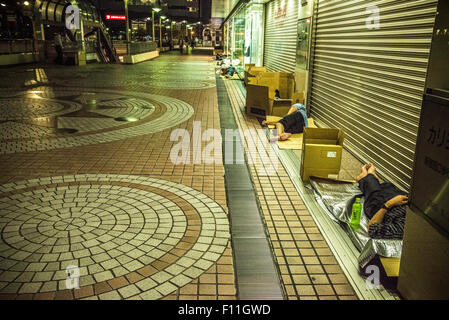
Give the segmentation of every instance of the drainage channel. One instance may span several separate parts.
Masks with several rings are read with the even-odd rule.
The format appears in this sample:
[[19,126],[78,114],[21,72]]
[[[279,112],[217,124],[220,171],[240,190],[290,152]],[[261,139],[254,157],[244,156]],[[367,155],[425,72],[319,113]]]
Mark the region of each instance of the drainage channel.
[[261,299],[280,300],[284,299],[283,291],[271,248],[267,237],[258,202],[257,196],[247,163],[246,156],[243,164],[226,164],[224,160],[231,151],[234,156],[236,150],[244,150],[240,135],[225,135],[226,129],[238,130],[223,78],[216,76],[218,103],[223,149],[223,158],[225,173],[225,183],[231,226],[231,236],[235,265],[238,298],[247,300],[252,299]]

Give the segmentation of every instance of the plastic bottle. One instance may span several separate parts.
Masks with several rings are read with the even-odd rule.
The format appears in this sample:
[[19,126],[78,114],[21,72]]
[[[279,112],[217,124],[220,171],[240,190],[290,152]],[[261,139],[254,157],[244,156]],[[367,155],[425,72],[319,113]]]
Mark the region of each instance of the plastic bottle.
[[351,217],[350,226],[354,229],[358,228],[360,225],[360,221],[362,206],[360,202],[360,198],[356,198],[354,203],[352,207],[352,213]]

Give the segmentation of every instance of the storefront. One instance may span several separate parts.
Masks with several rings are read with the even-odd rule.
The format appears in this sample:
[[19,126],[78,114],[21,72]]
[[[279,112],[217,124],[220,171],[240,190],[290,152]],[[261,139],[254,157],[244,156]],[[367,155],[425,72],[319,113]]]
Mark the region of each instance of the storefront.
[[258,65],[262,65],[263,54],[264,14],[264,4],[250,2],[249,3],[240,5],[235,11],[227,20],[223,28],[225,36],[224,45],[225,52],[231,56],[234,61],[239,63],[236,66],[238,72],[243,74],[244,65],[249,63]]
[[250,2],[239,6],[225,22],[226,38],[225,50],[240,62],[238,69],[241,73],[244,64],[251,63],[265,66],[270,71],[295,72],[295,91],[305,93],[308,110],[321,126],[342,128],[346,134],[347,148],[361,160],[376,163],[385,177],[407,190],[410,184],[421,105],[437,1],[436,0],[402,1],[387,0],[377,5],[361,0],[351,2],[323,0],[274,0],[261,3]]
[[244,64],[254,64],[259,66],[263,64],[263,40],[264,18],[264,5],[259,3],[251,3],[247,5],[245,17],[245,39],[244,60]]

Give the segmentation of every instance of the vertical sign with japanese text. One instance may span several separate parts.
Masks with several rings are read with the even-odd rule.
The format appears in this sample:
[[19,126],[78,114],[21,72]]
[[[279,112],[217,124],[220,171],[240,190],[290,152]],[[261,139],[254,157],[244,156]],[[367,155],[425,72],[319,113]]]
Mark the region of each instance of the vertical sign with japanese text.
[[420,130],[417,142],[411,194],[410,202],[435,223],[449,233],[449,120],[449,98],[441,96],[425,94],[421,116]]

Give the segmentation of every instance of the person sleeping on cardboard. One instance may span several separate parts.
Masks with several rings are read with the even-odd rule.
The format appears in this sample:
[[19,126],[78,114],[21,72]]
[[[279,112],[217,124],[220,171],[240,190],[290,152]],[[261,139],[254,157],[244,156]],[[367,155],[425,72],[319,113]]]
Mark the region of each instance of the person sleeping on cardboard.
[[304,105],[299,103],[295,103],[289,110],[286,116],[275,122],[263,120],[262,125],[276,125],[276,134],[274,138],[280,141],[287,140],[292,134],[303,133],[304,127],[308,127],[308,121],[307,116],[306,109]]
[[370,220],[368,224],[368,233],[371,238],[384,239],[402,239],[405,224],[406,206],[408,199],[407,194],[389,182],[380,183],[379,179],[375,171],[376,169],[373,164],[369,163],[362,166],[362,171],[356,180],[365,198],[364,205],[364,212]]

